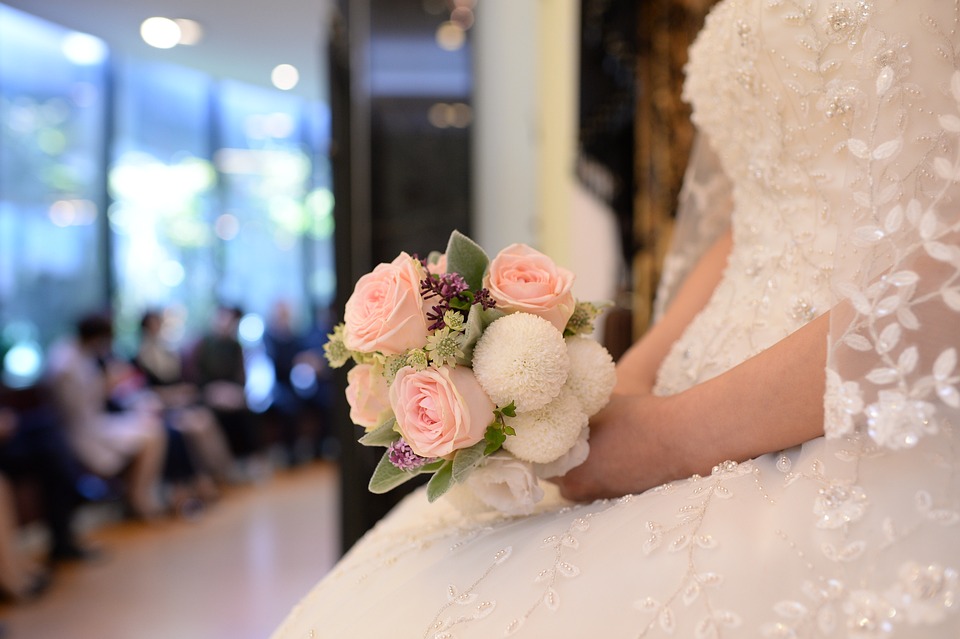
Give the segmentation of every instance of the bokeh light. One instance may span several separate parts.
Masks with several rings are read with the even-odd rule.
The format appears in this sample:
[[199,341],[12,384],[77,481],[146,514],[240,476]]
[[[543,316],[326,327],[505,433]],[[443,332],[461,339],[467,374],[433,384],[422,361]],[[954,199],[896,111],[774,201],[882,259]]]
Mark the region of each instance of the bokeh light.
[[32,340],[26,340],[14,344],[7,352],[3,359],[3,383],[12,388],[20,388],[28,386],[36,381],[41,376],[43,360],[42,350],[39,344]]
[[438,128],[466,128],[472,121],[473,115],[472,108],[467,104],[458,102],[452,104],[439,102],[433,104],[429,109],[427,115],[428,121],[434,126]]
[[174,20],[180,29],[180,36],[177,44],[189,46],[197,44],[203,37],[203,30],[200,24],[194,20],[182,18],[178,18]]
[[271,80],[274,86],[281,90],[289,90],[295,87],[299,82],[299,71],[293,65],[287,64],[279,64],[271,71]]
[[179,286],[185,280],[185,270],[180,262],[173,260],[167,260],[161,264],[157,272],[158,278],[163,285],[172,288]]
[[253,313],[248,313],[242,317],[239,323],[238,330],[238,334],[241,341],[248,345],[258,344],[262,339],[265,331],[265,324],[263,319],[259,314]]
[[214,225],[216,236],[223,240],[228,241],[233,239],[238,235],[240,228],[240,224],[238,218],[234,215],[230,213],[224,213],[217,217]]
[[92,66],[103,62],[107,56],[107,47],[103,41],[91,35],[78,32],[71,32],[64,37],[61,43],[61,50],[72,63],[83,66]]
[[465,41],[465,33],[462,27],[451,21],[446,21],[441,24],[436,31],[435,38],[437,45],[441,48],[448,51],[455,51],[461,48]]
[[152,17],[145,20],[141,25],[140,32],[143,39],[147,44],[156,48],[167,49],[175,47],[180,41],[182,35],[181,28],[176,21],[169,18],[161,17]]

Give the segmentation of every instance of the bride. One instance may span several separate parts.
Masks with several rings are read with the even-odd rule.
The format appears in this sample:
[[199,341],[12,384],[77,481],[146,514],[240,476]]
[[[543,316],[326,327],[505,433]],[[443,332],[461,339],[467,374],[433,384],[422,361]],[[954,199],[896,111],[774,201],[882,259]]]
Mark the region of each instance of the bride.
[[289,615],[274,639],[417,637],[436,639],[491,637],[960,637],[960,366],[960,140],[960,2],[944,0],[721,0],[691,50],[685,93],[702,136],[688,172],[677,244],[666,265],[659,322],[619,362],[617,392],[609,405],[591,424],[590,457],[558,482],[557,493],[529,517],[471,515],[442,502],[428,505],[422,493],[414,493],[362,540]]

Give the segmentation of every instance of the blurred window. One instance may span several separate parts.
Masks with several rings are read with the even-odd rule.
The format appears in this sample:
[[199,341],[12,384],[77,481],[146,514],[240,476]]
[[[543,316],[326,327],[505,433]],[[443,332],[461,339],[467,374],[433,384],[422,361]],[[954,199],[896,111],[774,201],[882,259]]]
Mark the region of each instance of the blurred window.
[[229,235],[220,235],[224,243],[222,273],[219,289],[221,297],[250,311],[266,316],[275,300],[303,300],[306,294],[305,247],[304,239],[311,227],[306,202],[312,181],[312,157],[307,143],[304,118],[305,104],[293,96],[231,82],[224,82],[222,87],[218,137],[220,145],[215,154],[216,167],[222,177],[222,218],[229,222]]
[[115,133],[109,179],[112,202],[108,213],[113,240],[113,270],[117,285],[114,304],[117,335],[123,350],[131,350],[136,342],[140,316],[146,308],[166,308],[179,320],[177,330],[184,333],[204,328],[216,305],[212,293],[216,287],[214,218],[217,210],[217,177],[210,159],[212,144],[210,124],[214,85],[207,75],[178,66],[130,60],[117,65]]
[[0,371],[5,382],[24,385],[34,381],[41,370],[44,350],[55,338],[71,332],[76,317],[92,310],[113,309],[120,348],[129,354],[136,341],[140,313],[149,308],[167,307],[178,321],[180,337],[193,337],[206,328],[218,301],[240,306],[265,318],[280,299],[291,305],[298,320],[307,320],[315,309],[329,304],[333,297],[332,200],[327,149],[330,137],[327,107],[287,93],[215,79],[187,68],[135,60],[112,60],[103,42],[0,5]]
[[107,53],[105,45],[97,39],[64,29],[0,5],[0,360],[4,382],[17,386],[31,383],[40,372],[37,358],[24,353],[36,353],[56,336],[70,330],[76,314],[105,306],[108,300],[103,225],[105,199],[104,176]]

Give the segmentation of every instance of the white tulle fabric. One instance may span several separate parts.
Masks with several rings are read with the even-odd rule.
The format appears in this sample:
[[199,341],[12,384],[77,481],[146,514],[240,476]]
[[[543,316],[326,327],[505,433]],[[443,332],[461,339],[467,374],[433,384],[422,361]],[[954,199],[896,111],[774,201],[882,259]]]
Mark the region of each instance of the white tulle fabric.
[[533,516],[469,515],[447,503],[429,504],[416,493],[375,528],[292,612],[275,639],[335,637],[419,637],[438,639],[493,637],[955,637],[960,636],[960,403],[957,352],[960,336],[960,6],[953,0],[724,0],[715,8],[691,52],[686,94],[693,104],[695,122],[704,134],[688,175],[678,246],[668,261],[661,299],[667,299],[703,247],[729,224],[735,241],[724,277],[707,306],[674,346],[661,368],[655,392],[672,394],[716,375],[766,348],[823,312],[831,311],[824,437],[749,461],[720,463],[709,477],[694,477],[621,499],[571,507],[550,494]]

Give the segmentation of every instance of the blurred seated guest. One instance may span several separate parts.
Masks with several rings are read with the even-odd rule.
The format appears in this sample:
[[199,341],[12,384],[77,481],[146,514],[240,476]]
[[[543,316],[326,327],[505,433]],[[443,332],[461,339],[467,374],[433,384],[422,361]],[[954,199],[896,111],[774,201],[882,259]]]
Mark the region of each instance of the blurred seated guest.
[[[221,480],[226,478],[232,462],[230,451],[213,413],[203,402],[199,387],[184,380],[181,355],[176,348],[163,338],[164,318],[161,312],[146,311],[142,316],[139,348],[133,362],[146,384],[162,403],[171,425],[185,436],[200,475],[200,481],[205,482],[206,478]],[[210,489],[204,490],[211,496]]]
[[315,385],[307,397],[308,404],[319,423],[319,427],[315,443],[315,453],[317,457],[336,458],[339,454],[340,445],[338,435],[332,424],[332,409],[337,397],[334,380],[323,350],[336,323],[334,311],[326,306],[317,306],[314,310],[314,320],[304,337],[305,350],[297,360],[307,365],[314,371]]
[[0,592],[17,601],[27,601],[35,598],[46,590],[50,582],[49,574],[19,548],[16,511],[12,491],[8,480],[0,475]]
[[216,311],[210,331],[201,338],[193,349],[190,360],[193,379],[201,388],[204,403],[212,409],[227,439],[232,453],[245,466],[244,475],[256,474],[257,459],[262,452],[262,440],[255,421],[247,405],[245,391],[246,376],[244,353],[238,338],[238,329],[242,311],[236,307],[221,305]]
[[95,553],[77,542],[72,525],[73,514],[80,503],[86,501],[100,501],[110,496],[110,489],[102,479],[86,471],[77,459],[70,447],[64,430],[52,410],[42,406],[16,411],[0,404],[0,472],[14,480],[34,480],[39,485],[43,519],[49,529],[51,542],[49,556],[52,562],[91,558]]
[[161,398],[147,387],[143,375],[131,364],[112,356],[100,361],[106,377],[108,411],[116,413],[132,410],[149,410],[161,417],[167,443],[161,472],[164,505],[170,507],[175,513],[190,517],[202,512],[205,499],[216,498],[216,489],[211,479],[199,471],[191,450],[187,434],[182,431],[174,420],[172,412],[165,407]]
[[272,364],[275,378],[270,409],[279,419],[283,444],[288,464],[295,465],[302,460],[298,451],[303,439],[300,424],[305,402],[295,387],[293,381],[294,368],[305,356],[308,350],[305,337],[294,330],[293,311],[286,301],[278,301],[274,306],[265,330],[263,340],[266,353]]
[[112,412],[108,410],[109,391],[114,382],[108,378],[105,364],[111,357],[113,332],[110,320],[102,315],[90,315],[79,319],[75,338],[62,341],[54,346],[50,352],[46,374],[50,390],[61,415],[71,447],[84,465],[105,478],[125,474],[128,505],[135,516],[149,521],[161,513],[159,489],[166,448],[166,434],[155,403],[145,402]]

